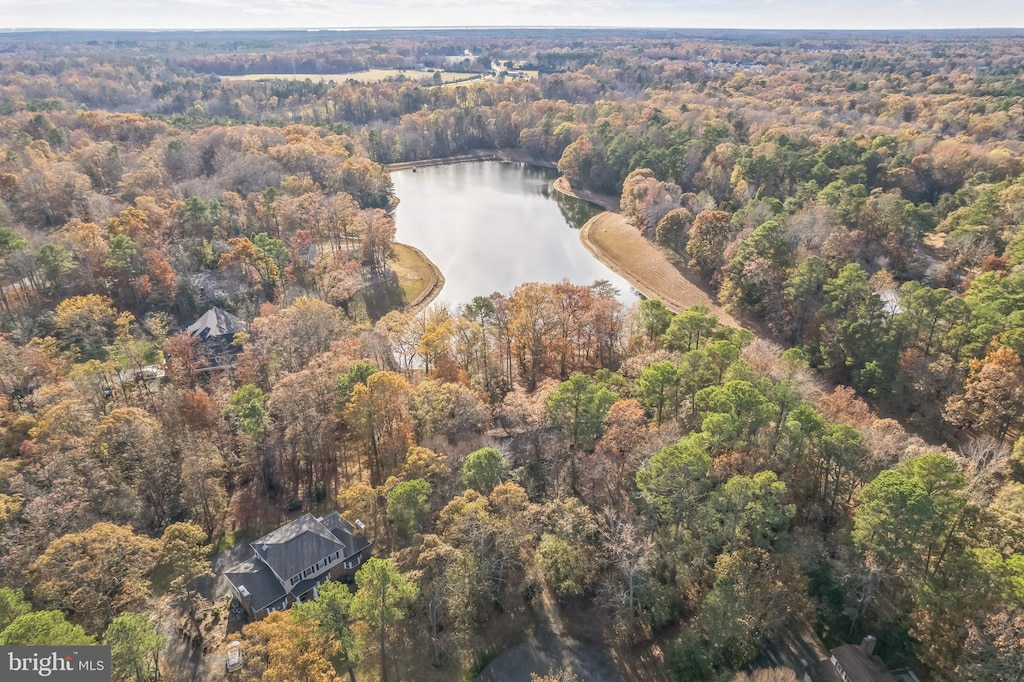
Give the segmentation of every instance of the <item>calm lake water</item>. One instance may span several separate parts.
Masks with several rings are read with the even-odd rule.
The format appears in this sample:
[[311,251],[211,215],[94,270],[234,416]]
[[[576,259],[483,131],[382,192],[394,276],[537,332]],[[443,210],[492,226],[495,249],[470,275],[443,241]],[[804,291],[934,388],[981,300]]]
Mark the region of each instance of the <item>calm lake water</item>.
[[588,285],[599,279],[609,280],[620,292],[619,299],[628,304],[638,299],[630,284],[591,256],[579,241],[578,229],[602,208],[561,194],[550,188],[557,171],[520,164],[485,161],[398,171],[390,174],[400,203],[396,211],[397,240],[419,248],[443,273],[447,282],[437,300],[455,305],[468,302],[475,296],[499,292],[507,294],[518,284],[531,281],[554,283],[566,279],[575,284]]

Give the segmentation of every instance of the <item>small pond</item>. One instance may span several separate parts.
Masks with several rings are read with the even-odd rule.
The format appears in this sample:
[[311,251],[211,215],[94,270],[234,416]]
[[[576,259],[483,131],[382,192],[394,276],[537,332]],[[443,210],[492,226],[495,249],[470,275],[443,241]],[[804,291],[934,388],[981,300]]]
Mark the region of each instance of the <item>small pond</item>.
[[395,171],[391,175],[400,203],[396,211],[397,240],[419,248],[443,272],[446,283],[437,300],[455,305],[468,302],[475,296],[499,292],[507,294],[519,284],[532,281],[554,283],[567,278],[571,283],[588,285],[597,280],[607,280],[620,291],[620,300],[628,304],[638,299],[629,282],[595,259],[579,242],[578,228],[603,209],[586,202],[563,195],[550,187],[557,171],[514,163],[486,161]]

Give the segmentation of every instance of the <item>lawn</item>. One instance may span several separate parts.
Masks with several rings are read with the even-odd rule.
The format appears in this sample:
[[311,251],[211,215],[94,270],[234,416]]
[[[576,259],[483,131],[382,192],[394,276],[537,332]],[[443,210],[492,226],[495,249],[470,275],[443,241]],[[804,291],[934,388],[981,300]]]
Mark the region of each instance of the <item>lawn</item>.
[[581,229],[580,238],[586,248],[600,261],[627,279],[647,297],[661,299],[671,310],[680,311],[695,305],[706,305],[712,314],[717,316],[720,323],[732,326],[739,326],[732,316],[719,306],[703,287],[699,278],[679,257],[647,240],[618,213],[605,212],[593,218]]
[[403,244],[395,243],[395,258],[390,265],[398,277],[398,281],[403,293],[403,298],[412,313],[428,304],[444,285],[444,280],[439,270],[418,250]]

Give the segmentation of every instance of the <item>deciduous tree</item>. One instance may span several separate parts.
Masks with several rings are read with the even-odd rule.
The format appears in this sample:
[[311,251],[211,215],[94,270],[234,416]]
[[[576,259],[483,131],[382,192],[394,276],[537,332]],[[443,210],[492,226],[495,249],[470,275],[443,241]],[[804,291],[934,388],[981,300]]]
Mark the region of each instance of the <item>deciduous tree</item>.
[[990,434],[1002,442],[1010,430],[1021,426],[1024,413],[1024,369],[1019,356],[1008,347],[998,347],[980,360],[971,360],[970,373],[964,384],[964,392],[951,397],[947,403],[946,410],[947,417],[955,424],[979,429]]
[[112,327],[116,314],[112,300],[107,297],[93,294],[82,296],[74,296],[61,301],[56,308],[56,324],[59,332],[68,343],[78,344],[87,358],[98,356],[103,346],[109,341]]
[[170,525],[165,529],[162,538],[162,562],[170,567],[173,577],[170,584],[171,589],[191,600],[193,581],[203,577],[213,577],[209,557],[212,547],[207,544],[207,535],[200,526],[189,523],[178,522]]
[[332,663],[342,646],[331,634],[322,630],[315,619],[295,618],[289,611],[277,611],[262,620],[246,625],[243,629],[243,667],[238,673],[239,679],[251,682],[300,679],[310,682],[341,682]]
[[389,474],[400,466],[402,457],[408,452],[411,434],[408,411],[408,403],[411,387],[407,381],[398,374],[384,371],[375,373],[368,377],[365,385],[356,385],[344,413],[344,419],[350,430],[351,437],[366,455],[373,485],[381,485]]
[[103,522],[94,525],[85,531],[66,535],[52,542],[43,553],[29,568],[34,594],[44,602],[58,605],[70,612],[72,618],[99,632],[121,611],[144,606],[149,590],[148,575],[156,565],[160,551],[158,542],[133,533],[130,528]]
[[705,278],[710,280],[712,276],[723,264],[725,248],[732,235],[730,224],[731,217],[729,213],[722,211],[702,211],[694,219],[686,249],[694,264]]

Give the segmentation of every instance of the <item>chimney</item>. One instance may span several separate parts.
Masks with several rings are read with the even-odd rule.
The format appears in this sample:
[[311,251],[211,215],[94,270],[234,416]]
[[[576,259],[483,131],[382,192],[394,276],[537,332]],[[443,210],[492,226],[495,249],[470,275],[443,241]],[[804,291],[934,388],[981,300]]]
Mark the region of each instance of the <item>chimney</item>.
[[875,646],[877,640],[875,636],[871,635],[866,635],[863,639],[860,646],[864,653],[868,656],[872,656]]

